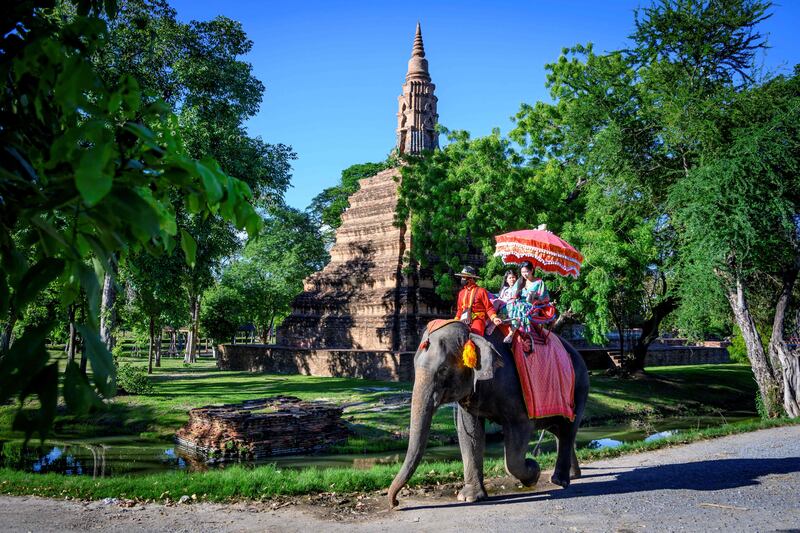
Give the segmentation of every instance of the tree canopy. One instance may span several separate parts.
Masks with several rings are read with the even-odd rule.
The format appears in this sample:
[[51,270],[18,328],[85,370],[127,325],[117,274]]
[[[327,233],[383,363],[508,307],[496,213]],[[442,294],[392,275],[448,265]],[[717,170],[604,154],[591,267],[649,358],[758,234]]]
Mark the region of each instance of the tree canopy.
[[239,314],[241,325],[252,324],[256,329],[263,342],[268,342],[271,329],[290,313],[292,299],[303,290],[303,280],[311,273],[322,268],[329,258],[315,221],[306,213],[287,207],[270,209],[258,237],[248,242],[239,258],[232,262],[221,276],[220,285],[236,292],[242,298],[242,308]]

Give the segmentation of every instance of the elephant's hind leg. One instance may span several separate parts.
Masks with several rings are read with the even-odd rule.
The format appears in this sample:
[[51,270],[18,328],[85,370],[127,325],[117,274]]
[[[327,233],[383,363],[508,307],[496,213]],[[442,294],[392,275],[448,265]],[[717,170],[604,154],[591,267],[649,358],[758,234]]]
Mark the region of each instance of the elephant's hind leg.
[[564,488],[569,487],[571,477],[580,477],[580,469],[578,466],[575,450],[576,425],[568,420],[564,420],[557,425],[554,432],[557,438],[557,456],[554,471],[551,477],[551,482]]
[[522,484],[526,486],[532,486],[536,484],[539,478],[541,470],[538,464],[535,460],[525,457],[529,447],[531,431],[531,425],[526,422],[522,424],[508,424],[504,425],[505,468],[507,473],[519,479]]
[[573,443],[571,457],[570,478],[575,479],[580,478],[582,474],[581,470],[576,453],[575,446]]
[[459,405],[457,409],[457,429],[464,470],[464,485],[457,497],[459,501],[472,502],[484,499],[488,496],[484,487],[483,469],[485,440],[485,419],[468,412]]

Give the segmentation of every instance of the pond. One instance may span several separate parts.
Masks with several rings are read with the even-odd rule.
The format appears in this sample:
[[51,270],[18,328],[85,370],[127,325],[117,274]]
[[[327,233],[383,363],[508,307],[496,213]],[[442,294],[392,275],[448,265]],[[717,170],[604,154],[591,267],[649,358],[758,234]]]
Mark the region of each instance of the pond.
[[[46,441],[42,446],[32,445],[23,449],[21,440],[0,441],[0,465],[14,469],[37,473],[55,473],[101,477],[125,475],[137,475],[175,470],[190,471],[204,471],[215,468],[224,468],[225,464],[211,465],[172,444],[148,441],[131,436],[75,441]],[[630,423],[611,425],[581,427],[578,436],[577,447],[595,448],[615,447],[627,442],[663,438],[686,429],[699,429],[720,425],[724,421],[718,416],[701,417],[672,417],[634,427]],[[265,461],[240,463],[245,465],[274,464],[282,468],[319,468],[330,467],[369,468],[377,464],[390,464],[402,462],[405,450],[362,454],[328,454],[275,457]],[[461,460],[458,445],[428,447],[424,461]],[[487,438],[486,456],[496,458],[503,457],[503,444],[498,435]],[[546,432],[540,446],[542,452],[555,451],[555,439]],[[724,420],[728,422],[741,422],[753,420],[752,415],[740,414]],[[531,450],[540,436],[537,432],[531,446]]]

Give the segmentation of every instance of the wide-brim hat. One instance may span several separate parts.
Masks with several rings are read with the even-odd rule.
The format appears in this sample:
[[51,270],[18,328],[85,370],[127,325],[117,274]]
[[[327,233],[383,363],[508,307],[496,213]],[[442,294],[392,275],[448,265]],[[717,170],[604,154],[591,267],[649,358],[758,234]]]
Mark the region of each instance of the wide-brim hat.
[[458,277],[471,278],[476,279],[480,279],[480,276],[478,276],[474,268],[470,266],[465,266],[460,273],[456,273],[455,276]]

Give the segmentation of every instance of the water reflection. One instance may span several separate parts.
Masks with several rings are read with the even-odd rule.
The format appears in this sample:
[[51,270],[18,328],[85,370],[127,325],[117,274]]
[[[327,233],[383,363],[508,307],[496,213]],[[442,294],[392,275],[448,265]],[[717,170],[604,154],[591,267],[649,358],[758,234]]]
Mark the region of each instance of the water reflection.
[[[36,473],[57,473],[69,475],[90,475],[95,478],[116,475],[137,474],[171,470],[186,470],[189,464],[186,458],[176,451],[175,447],[162,444],[151,444],[138,442],[134,439],[109,438],[108,442],[100,443],[74,442],[50,442],[43,446],[30,446],[25,449],[19,441],[0,442],[0,466]],[[208,469],[204,464],[201,470]]]
[[[226,464],[212,464],[175,445],[142,440],[137,437],[109,437],[85,442],[51,441],[44,446],[31,446],[23,449],[21,441],[0,441],[0,466],[36,473],[54,472],[70,475],[89,475],[96,477],[143,474],[176,470],[195,472],[218,468],[225,468]],[[655,428],[649,423],[646,429],[625,424],[584,427],[578,432],[577,447],[595,449],[620,446],[624,443],[644,440],[648,442],[674,435],[681,429],[714,426],[721,423],[718,418],[700,419],[696,417],[659,420]],[[342,454],[291,456],[276,457],[257,462],[250,461],[239,463],[244,466],[272,464],[281,469],[340,467],[366,469],[379,465],[401,463],[406,450],[397,451],[362,454]],[[423,461],[458,461],[461,457],[458,444],[428,448]],[[503,441],[491,441],[486,443],[486,458],[503,458]],[[556,443],[552,435],[546,432],[540,448],[543,453],[555,451]],[[751,420],[751,417],[739,417],[738,421]],[[534,436],[532,448],[538,438],[538,431]]]
[[645,442],[650,442],[658,440],[672,436],[679,432],[676,430],[669,430],[665,431],[662,431],[649,436],[644,439]]
[[606,438],[591,440],[586,447],[590,449],[615,448],[621,446],[625,443],[616,439]]

